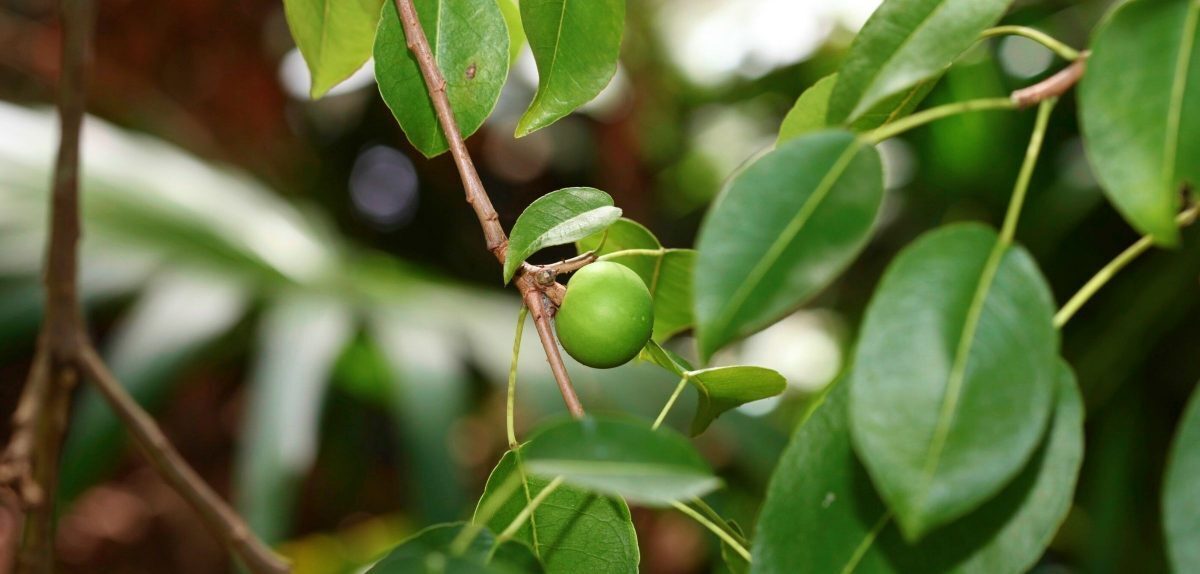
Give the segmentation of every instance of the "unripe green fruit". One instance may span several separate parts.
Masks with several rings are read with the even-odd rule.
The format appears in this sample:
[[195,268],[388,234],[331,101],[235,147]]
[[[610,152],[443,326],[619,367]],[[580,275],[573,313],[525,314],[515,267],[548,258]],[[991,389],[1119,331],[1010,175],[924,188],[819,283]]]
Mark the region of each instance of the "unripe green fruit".
[[596,368],[612,368],[625,363],[637,356],[651,336],[653,324],[653,307],[651,295],[641,278],[629,268],[616,263],[600,261],[589,265],[576,272],[569,282],[561,307],[556,315],[556,326],[559,339],[564,349],[580,363]]

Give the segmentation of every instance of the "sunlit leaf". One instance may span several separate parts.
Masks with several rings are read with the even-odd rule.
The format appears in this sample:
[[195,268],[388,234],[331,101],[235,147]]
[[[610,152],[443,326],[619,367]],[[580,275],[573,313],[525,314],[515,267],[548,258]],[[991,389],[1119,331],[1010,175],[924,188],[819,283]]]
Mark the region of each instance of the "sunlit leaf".
[[510,66],[514,64],[526,42],[526,36],[522,25],[518,0],[497,0],[500,8],[505,20],[509,35],[509,60]]
[[505,283],[511,280],[520,266],[529,256],[546,247],[571,243],[601,231],[620,218],[621,210],[613,206],[613,200],[607,193],[593,188],[576,187],[558,190],[542,196],[529,205],[516,221],[511,233],[503,272]]
[[1178,425],[1171,449],[1166,472],[1162,503],[1167,545],[1174,570],[1179,573],[1198,571],[1200,567],[1200,390],[1193,394]]
[[1022,247],[1002,246],[995,232],[977,224],[957,224],[929,232],[904,250],[890,265],[867,308],[852,369],[851,425],[856,448],[881,495],[894,512],[904,533],[911,541],[979,506],[1007,484],[1024,466],[1040,440],[1052,409],[1058,336],[1051,321],[1055,308],[1050,291],[1034,261]]
[[357,71],[370,58],[383,0],[285,0],[284,5],[286,17],[293,37],[310,71],[312,78],[311,96],[319,99],[330,89]]

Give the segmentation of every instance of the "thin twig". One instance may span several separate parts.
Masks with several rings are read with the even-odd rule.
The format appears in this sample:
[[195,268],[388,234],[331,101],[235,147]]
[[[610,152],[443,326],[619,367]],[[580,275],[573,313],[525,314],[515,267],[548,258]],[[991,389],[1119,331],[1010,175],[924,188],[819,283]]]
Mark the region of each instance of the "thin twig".
[[[446,81],[438,67],[412,0],[394,0],[405,35],[408,48],[416,59],[427,88],[429,96],[463,184],[467,202],[475,211],[485,238],[487,248],[501,263],[505,262],[508,241],[489,196],[475,168],[457,125],[446,91]],[[514,281],[534,316],[536,325],[557,383],[573,416],[582,417],[583,411],[562,361],[549,320],[551,313],[541,298],[543,293],[556,305],[561,305],[564,288],[550,276],[550,280],[539,282],[535,276],[541,268],[523,263]]]
[[740,542],[729,533],[712,521],[687,505],[676,501],[671,504],[678,510],[704,526],[719,538],[744,559],[749,563],[751,560],[751,554]]
[[137,403],[108,369],[99,355],[91,346],[82,348],[80,359],[82,368],[129,430],[135,441],[156,471],[184,498],[214,535],[223,540],[249,570],[258,573],[286,573],[290,571],[289,565],[254,535],[243,521],[203,480],[182,458],[154,421]]
[[1011,25],[1006,25],[987,29],[980,35],[980,39],[1010,35],[1021,36],[1040,44],[1054,53],[1064,60],[1073,61],[1080,57],[1080,52],[1046,33],[1030,27]]
[[1074,86],[1082,77],[1086,70],[1086,62],[1091,52],[1084,51],[1069,65],[1053,75],[1038,83],[1013,92],[1009,97],[1018,110],[1031,107],[1045,100],[1061,96]]

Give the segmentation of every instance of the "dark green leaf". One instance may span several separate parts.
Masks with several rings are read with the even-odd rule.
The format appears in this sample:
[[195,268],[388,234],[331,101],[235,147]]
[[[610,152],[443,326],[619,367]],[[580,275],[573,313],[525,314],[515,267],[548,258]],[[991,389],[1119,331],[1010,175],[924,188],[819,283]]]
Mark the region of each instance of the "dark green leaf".
[[577,251],[581,254],[593,250],[599,256],[626,250],[656,250],[663,247],[656,238],[646,227],[635,221],[625,218],[620,218],[605,230],[595,233],[576,242]]
[[883,181],[879,153],[847,131],[822,131],[785,142],[737,175],[711,208],[699,232],[695,284],[695,312],[700,353],[705,359],[726,343],[764,327],[784,316],[835,278],[849,264],[866,243],[883,196]]
[[1193,394],[1178,426],[1171,450],[1166,472],[1163,494],[1163,510],[1167,545],[1174,570],[1179,573],[1200,571],[1200,389]]
[[453,545],[462,530],[469,525],[459,522],[432,526],[421,531],[404,541],[368,570],[367,574],[535,574],[543,572],[541,565],[525,544],[510,540],[501,545],[492,553],[496,537],[491,531],[485,528],[478,531],[462,554],[453,553]]
[[1096,31],[1087,71],[1079,86],[1079,114],[1086,150],[1101,186],[1126,219],[1140,232],[1152,235],[1159,244],[1172,245],[1178,243],[1178,227],[1174,218],[1179,207],[1181,183],[1200,185],[1200,41],[1200,4],[1190,1],[1136,1],[1120,4]]
[[1020,471],[1039,442],[1052,409],[1058,337],[1051,320],[1055,310],[1051,294],[1033,259],[1021,247],[1001,246],[995,232],[976,224],[956,224],[930,232],[905,249],[889,266],[867,309],[853,366],[851,422],[855,445],[882,497],[894,511],[905,536],[915,540],[933,528],[963,515],[993,496]]
[[692,312],[693,294],[693,273],[696,251],[688,249],[659,249],[649,250],[642,249],[622,251],[602,256],[601,260],[619,263],[635,271],[646,284],[653,298],[654,308],[653,340],[661,342],[692,326],[694,321]]
[[786,389],[786,379],[776,371],[762,367],[750,366],[728,366],[692,371],[686,374],[687,380],[699,390],[699,403],[691,428],[691,434],[695,436],[701,434],[720,415],[726,411],[744,404],[778,395]]
[[[524,526],[520,528],[514,538],[531,546],[549,574],[580,572],[597,573],[637,573],[640,557],[636,535],[627,505],[621,499],[603,497],[563,483],[541,502]],[[548,483],[547,479],[526,474],[522,468],[519,451],[510,451],[505,454],[492,472],[476,510],[477,521],[481,510],[490,504],[502,504],[485,525],[494,531],[503,531]],[[509,480],[517,480],[521,486],[501,503],[494,498],[502,495],[504,486]]]
[[832,92],[827,119],[833,125],[853,122],[887,98],[906,91],[938,75],[964,51],[975,43],[980,33],[997,22],[1007,9],[1011,0],[886,0],[861,29],[840,69],[839,78]]
[[614,207],[612,198],[602,191],[593,188],[575,187],[552,192],[535,200],[518,218],[512,230],[503,272],[505,282],[510,281],[525,260],[534,253],[546,247],[571,243],[603,230],[620,217],[621,210]]
[[516,136],[521,137],[551,124],[591,100],[603,90],[616,72],[625,17],[625,0],[588,0],[584,1],[552,0],[521,0],[520,5],[521,19],[539,71],[539,86],[535,98],[517,126]]
[[359,69],[371,55],[383,0],[285,0],[284,5],[286,17],[293,37],[309,68],[312,78],[311,97],[318,98]]
[[[446,92],[461,134],[466,137],[474,133],[482,124],[494,107],[507,76],[509,59],[509,38],[505,20],[495,0],[415,0],[415,5],[438,67],[446,81]],[[388,1],[384,7],[374,46],[376,76],[382,96],[411,143],[428,158],[447,151],[448,144],[436,116],[426,85],[415,58],[410,54],[394,2]]]
[[562,476],[567,483],[605,494],[624,497],[632,502],[650,506],[662,506],[677,501],[704,495],[718,487],[720,483],[696,450],[685,438],[665,428],[654,430],[639,422],[592,417],[579,420],[567,420],[552,424],[535,434],[523,451],[526,469],[532,474],[548,478]]
[[1073,493],[1083,453],[1083,405],[1068,366],[1060,362],[1058,373],[1057,406],[1048,438],[1018,476],[993,499],[966,516],[932,533],[913,546],[903,538],[851,447],[847,409],[851,380],[836,383],[810,418],[797,429],[771,480],[753,547],[753,572],[790,573],[877,573],[936,572],[966,574],[1016,574],[1028,571],[1038,560],[1071,507]]

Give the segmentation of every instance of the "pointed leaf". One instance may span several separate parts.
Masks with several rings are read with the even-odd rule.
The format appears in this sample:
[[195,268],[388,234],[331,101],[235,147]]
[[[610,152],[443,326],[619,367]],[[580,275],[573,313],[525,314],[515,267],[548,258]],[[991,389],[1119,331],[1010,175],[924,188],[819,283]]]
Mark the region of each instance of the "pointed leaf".
[[1079,86],[1079,115],[1087,153],[1100,183],[1112,202],[1138,231],[1152,235],[1159,244],[1172,245],[1178,243],[1178,226],[1174,219],[1180,203],[1180,186],[1185,182],[1200,186],[1200,41],[1200,5],[1193,1],[1137,1],[1121,3],[1099,27],[1094,38],[1087,71]]
[[[564,483],[555,490],[536,508],[527,522],[517,532],[513,539],[527,543],[543,564],[548,574],[581,572],[608,573],[637,573],[640,557],[636,535],[627,505],[622,499],[603,497]],[[505,454],[492,472],[476,510],[477,520],[481,509],[490,504],[502,504],[485,525],[494,531],[503,531],[551,480],[527,474],[524,470],[519,451],[510,451]],[[503,502],[494,499],[503,495],[504,484],[515,479],[521,486]]]
[[1172,444],[1166,472],[1162,501],[1167,545],[1174,571],[1182,573],[1200,571],[1200,390],[1194,392],[1179,424]]
[[855,446],[880,493],[894,511],[905,534],[911,540],[976,508],[1008,483],[1025,464],[1041,437],[1052,408],[1058,335],[1051,322],[1055,309],[1050,291],[1030,255],[1022,247],[1002,247],[995,232],[976,224],[957,224],[930,232],[905,249],[889,266],[867,309],[853,366],[851,422]]
[[693,326],[693,273],[696,251],[688,249],[659,249],[652,250],[628,250],[604,255],[601,260],[615,262],[630,268],[642,278],[653,297],[654,313],[653,339],[660,342]]
[[980,33],[997,22],[1006,10],[1011,0],[886,0],[875,12],[860,31],[839,71],[839,78],[832,92],[827,119],[834,125],[855,121],[885,99],[907,90],[938,75],[964,51],[975,43]]
[[1017,477],[985,505],[912,545],[904,539],[851,448],[847,407],[851,381],[837,382],[806,422],[797,428],[771,480],[754,542],[752,572],[809,573],[828,572],[886,574],[910,572],[939,572],[961,574],[1016,574],[1028,571],[1041,556],[1071,507],[1074,489],[1083,454],[1083,404],[1069,367],[1059,362],[1054,420],[1045,442]]
[[417,533],[404,541],[368,570],[367,574],[533,574],[544,572],[541,565],[526,544],[510,540],[502,544],[492,552],[496,536],[488,529],[479,530],[461,555],[453,551],[454,541],[468,524],[462,522],[431,526]]
[[515,136],[521,137],[551,124],[597,96],[608,84],[616,71],[625,19],[625,0],[522,0],[520,4],[521,18],[539,73],[539,86],[533,102],[519,121]]
[[850,263],[866,243],[883,197],[883,181],[879,153],[847,131],[822,131],[785,142],[736,176],[709,211],[699,232],[695,282],[695,311],[700,352],[705,359],[726,343],[756,331],[783,317],[834,279]]
[[593,250],[599,256],[626,250],[642,249],[655,250],[663,248],[654,234],[641,224],[626,218],[620,218],[605,230],[595,233],[576,242],[577,251],[581,254]]
[[720,415],[726,411],[744,404],[778,395],[786,389],[786,379],[776,371],[762,367],[750,366],[727,366],[687,372],[688,381],[694,385],[699,392],[699,403],[691,428],[691,434],[695,436],[701,434]]
[[531,474],[547,478],[563,476],[566,482],[585,489],[614,496],[621,496],[634,503],[650,506],[665,506],[672,502],[704,495],[718,487],[720,483],[694,447],[683,437],[667,429],[652,430],[640,422],[603,418],[589,417],[579,420],[567,420],[549,425],[532,437],[528,445],[523,448],[525,467]]
[[[827,121],[829,102],[838,77],[836,73],[825,76],[802,93],[784,119],[780,128],[777,144],[793,139],[802,135],[839,125]],[[911,113],[932,89],[936,79],[930,79],[880,102],[869,111],[851,123],[847,128],[857,133],[866,132],[903,117]]]
[[621,214],[621,210],[613,206],[613,200],[607,193],[593,188],[575,187],[552,192],[535,200],[518,218],[511,232],[503,273],[505,282],[510,281],[520,266],[529,256],[546,247],[571,243],[603,230],[617,220]]
[[293,37],[310,71],[312,78],[311,96],[316,100],[358,70],[370,58],[383,0],[284,0],[286,18]]
[[[490,114],[497,101],[508,72],[509,35],[504,18],[495,0],[415,0],[415,6],[438,67],[446,81],[446,92],[459,129],[464,138],[473,134]],[[381,95],[413,146],[428,158],[438,155],[449,149],[416,60],[410,53],[394,2],[387,1],[384,7],[374,46],[375,70]]]

